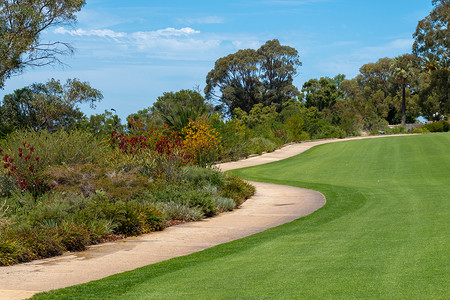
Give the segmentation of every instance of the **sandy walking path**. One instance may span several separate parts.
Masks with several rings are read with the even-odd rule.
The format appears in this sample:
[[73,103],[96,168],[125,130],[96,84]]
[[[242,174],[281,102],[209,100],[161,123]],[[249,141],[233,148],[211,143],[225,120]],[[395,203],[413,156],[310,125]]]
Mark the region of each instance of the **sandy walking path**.
[[[319,192],[287,186],[263,183],[251,182],[256,188],[256,194],[245,202],[240,208],[228,213],[224,213],[216,217],[197,222],[187,223],[170,227],[162,231],[109,243],[94,245],[84,252],[68,253],[60,256],[7,267],[0,267],[0,300],[7,299],[23,299],[29,297],[38,292],[61,288],[94,280],[172,258],[189,254],[223,243],[242,238],[291,221],[311,213],[323,206],[326,199]],[[276,151],[236,162],[223,163],[218,165],[223,171],[250,166],[254,166],[287,158],[304,152],[314,146],[326,143],[350,140],[350,139],[327,140],[306,142],[289,145]]]

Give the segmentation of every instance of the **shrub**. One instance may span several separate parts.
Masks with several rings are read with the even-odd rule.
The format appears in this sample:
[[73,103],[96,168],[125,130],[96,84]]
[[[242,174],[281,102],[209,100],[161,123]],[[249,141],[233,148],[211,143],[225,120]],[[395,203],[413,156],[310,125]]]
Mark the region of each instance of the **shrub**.
[[28,224],[21,224],[21,225],[9,228],[9,237],[14,239],[20,243],[23,247],[22,252],[20,256],[21,262],[29,261],[34,259],[51,257],[62,254],[65,250],[57,231],[57,227],[40,225],[36,226],[32,226]]
[[190,207],[189,205],[180,203],[172,202],[166,203],[157,203],[157,207],[164,212],[170,220],[191,221],[196,221],[200,220],[204,218],[204,216],[201,209],[197,207]]
[[9,239],[3,234],[1,234],[2,230],[0,228],[0,266],[6,266],[18,263],[24,261],[22,257],[23,255],[23,248],[19,242],[13,239]]
[[110,145],[114,148],[120,149],[123,153],[135,155],[136,154],[143,150],[149,150],[154,151],[160,154],[164,154],[171,155],[174,150],[181,149],[182,145],[181,137],[178,132],[168,130],[167,124],[161,127],[151,126],[148,129],[141,120],[129,119],[130,129],[130,133],[119,133],[114,130],[111,134],[111,140]]
[[448,132],[450,127],[450,123],[448,121],[442,120],[443,121],[429,123],[424,126],[430,132]]
[[213,118],[214,126],[218,131],[222,139],[222,144],[223,148],[221,154],[220,159],[225,160],[236,160],[243,157],[247,157],[250,153],[248,140],[250,135],[250,129],[240,120],[235,118],[226,122],[219,120],[216,115]]
[[199,119],[198,120],[189,122],[188,127],[183,128],[182,132],[184,135],[183,144],[183,148],[186,153],[194,162],[203,167],[213,164],[219,156],[221,151],[220,142],[220,138],[218,132],[209,124],[207,120]]
[[0,147],[6,151],[16,153],[19,147],[23,147],[23,143],[31,145],[34,149],[33,156],[39,157],[43,169],[49,166],[55,165],[77,163],[92,163],[103,162],[109,150],[107,143],[95,137],[91,134],[84,131],[74,130],[69,132],[63,131],[59,131],[51,133],[44,130],[39,132],[31,131],[18,131],[8,136],[8,138],[0,142]]
[[227,176],[224,186],[222,187],[221,196],[227,198],[232,198],[238,207],[243,201],[251,196],[255,194],[255,188],[235,175],[232,174]]
[[86,249],[86,246],[90,244],[91,240],[90,232],[83,225],[77,224],[72,221],[63,221],[57,228],[59,237],[61,241],[62,246],[68,251],[81,251]]
[[327,124],[323,124],[323,125],[314,136],[315,139],[332,138],[344,138],[347,136],[345,131],[341,128],[340,127]]
[[91,218],[89,222],[86,222],[85,227],[88,231],[90,236],[90,244],[95,244],[105,238],[106,238],[114,233],[116,227],[113,222],[113,220],[107,219],[103,219]]
[[155,207],[151,205],[147,204],[125,203],[125,213],[121,219],[121,221],[117,228],[117,232],[123,234],[127,236],[135,236],[144,233],[161,230],[166,226],[165,223],[166,219],[163,213]]
[[[3,161],[3,165],[4,169],[8,170],[7,175],[13,180],[15,185],[22,191],[29,191],[36,197],[46,191],[48,188],[42,180],[40,172],[43,168],[39,156],[34,156],[34,147],[24,142],[23,147],[19,147],[16,156],[13,154],[4,154]],[[0,148],[0,155],[4,150]]]
[[215,205],[213,199],[213,195],[209,192],[203,189],[199,189],[198,187],[188,186],[183,186],[176,184],[169,184],[159,183],[151,192],[147,193],[145,198],[149,201],[164,203],[168,203],[172,202],[185,205],[189,207],[195,207],[199,208],[204,215],[209,217],[215,215]]
[[[396,134],[407,133],[408,131],[408,127],[404,126],[396,126],[392,128],[386,126],[382,131],[386,134]],[[379,132],[377,131],[375,132],[372,133],[374,134],[379,134]]]
[[219,186],[223,185],[225,179],[225,175],[219,171],[215,169],[211,168],[202,168],[195,166],[185,166],[180,170],[181,178],[179,178],[187,183],[194,186],[199,187],[207,185]]
[[171,154],[160,154],[154,151],[148,150],[142,150],[136,155],[123,155],[115,164],[116,168],[126,171],[134,169],[138,170],[142,174],[156,180],[178,180],[180,173],[180,168],[190,162],[187,160],[181,150],[173,150]]
[[41,224],[45,224],[57,226],[63,221],[69,217],[69,211],[70,207],[69,203],[60,199],[51,199],[54,201],[40,201],[31,207],[27,207],[22,210],[22,214],[15,216],[22,219],[22,222],[29,224],[32,226],[37,226]]
[[185,203],[189,205],[191,207],[196,207],[200,209],[202,209],[201,210],[205,216],[210,217],[215,215],[216,213],[216,209],[214,201],[212,195],[206,191],[205,190],[193,189],[194,190],[187,191],[185,196],[184,198],[186,202]]
[[11,176],[9,176],[6,174],[2,175],[0,175],[0,197],[4,196],[9,197],[17,188],[15,184],[14,185],[15,181]]
[[226,211],[230,211],[234,209],[236,205],[235,201],[229,198],[226,198],[218,196],[219,197],[214,197],[214,201],[216,206],[216,210],[219,212]]
[[65,193],[80,194],[87,197],[99,190],[103,190],[109,198],[116,199],[130,199],[138,195],[147,189],[152,180],[138,173],[136,169],[128,171],[118,171],[104,166],[89,164],[71,164],[52,167],[45,171],[45,175],[47,184],[53,186],[56,191]]
[[296,114],[287,118],[284,123],[289,136],[288,141],[291,142],[296,141],[300,141],[304,140],[307,135],[307,133],[303,131],[304,121],[301,115],[297,114]]
[[0,265],[10,265],[18,263],[30,261],[36,259],[50,257],[61,254],[66,250],[58,233],[57,227],[41,225],[37,226],[33,226],[29,224],[18,224],[20,225],[8,226],[4,226],[0,228]]
[[250,149],[251,153],[261,154],[264,152],[272,152],[277,149],[277,147],[276,143],[275,143],[270,140],[266,138],[259,137],[257,138],[252,138],[250,141]]
[[410,132],[413,133],[427,133],[431,132],[424,126],[420,126],[422,127],[416,127]]
[[2,152],[4,169],[8,169],[8,174],[15,182],[21,191],[30,191],[36,197],[49,189],[45,184],[42,175],[43,171],[49,166],[61,164],[98,162],[105,159],[108,149],[106,145],[88,133],[81,131],[73,131],[69,133],[61,130],[51,134],[46,131],[35,132],[33,131],[17,131],[5,140],[1,141],[0,150],[0,154]]
[[6,225],[7,222],[6,219],[4,219],[9,208],[10,207],[6,206],[6,201],[5,199],[3,203],[0,202],[0,227]]

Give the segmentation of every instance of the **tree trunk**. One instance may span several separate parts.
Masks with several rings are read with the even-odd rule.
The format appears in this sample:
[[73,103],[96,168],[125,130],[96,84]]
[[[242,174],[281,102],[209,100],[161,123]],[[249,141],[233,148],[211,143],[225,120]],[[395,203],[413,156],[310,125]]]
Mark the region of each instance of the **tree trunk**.
[[401,126],[405,126],[406,124],[406,90],[406,84],[402,84],[402,105],[401,109],[402,111],[402,115]]

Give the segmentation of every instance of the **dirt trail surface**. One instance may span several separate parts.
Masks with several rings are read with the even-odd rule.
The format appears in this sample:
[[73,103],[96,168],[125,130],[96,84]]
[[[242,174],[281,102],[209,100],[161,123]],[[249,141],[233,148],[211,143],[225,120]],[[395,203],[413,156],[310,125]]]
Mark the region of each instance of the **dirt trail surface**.
[[[91,246],[88,250],[82,252],[68,253],[60,256],[7,267],[0,267],[0,300],[7,299],[23,299],[29,297],[38,292],[61,288],[103,278],[108,276],[172,258],[189,254],[223,243],[242,238],[291,221],[315,211],[325,204],[325,199],[323,195],[315,191],[286,186],[263,183],[251,182],[256,188],[256,194],[245,202],[240,208],[228,213],[224,213],[216,217],[197,222],[187,223],[170,227],[162,231],[109,243]],[[223,163],[218,165],[223,171],[273,162],[299,154],[314,146],[326,143],[342,141],[350,139],[335,139],[292,144],[276,151],[236,162]]]

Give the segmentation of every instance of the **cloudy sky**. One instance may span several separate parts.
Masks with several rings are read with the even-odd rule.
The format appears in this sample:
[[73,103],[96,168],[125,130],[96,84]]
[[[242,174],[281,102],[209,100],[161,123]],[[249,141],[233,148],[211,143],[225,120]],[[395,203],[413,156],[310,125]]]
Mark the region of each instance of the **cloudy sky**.
[[77,49],[73,56],[61,58],[66,66],[48,67],[28,70],[23,74],[8,80],[4,90],[0,90],[0,97],[24,86],[54,78],[64,81],[68,78],[76,78],[85,81],[103,92],[104,98],[95,111],[82,107],[86,114],[98,113],[114,108],[122,119],[134,112],[152,105],[156,98],[165,92],[197,88],[204,89],[206,75],[213,67],[216,59],[246,48],[257,48],[268,40],[278,38],[281,44],[291,46],[298,50],[303,64],[299,69],[294,83],[301,89],[302,84],[309,79],[344,74],[349,78],[356,76],[361,65],[375,61],[382,57],[392,57],[411,52],[412,36],[419,20],[425,17],[432,9],[431,0],[257,0],[200,1],[164,0],[87,0],[87,4],[78,15],[78,23],[73,27],[53,27],[42,35],[42,41],[68,41]]

